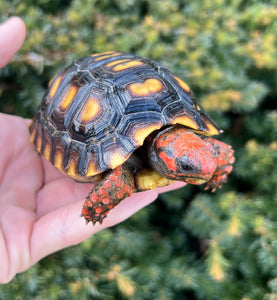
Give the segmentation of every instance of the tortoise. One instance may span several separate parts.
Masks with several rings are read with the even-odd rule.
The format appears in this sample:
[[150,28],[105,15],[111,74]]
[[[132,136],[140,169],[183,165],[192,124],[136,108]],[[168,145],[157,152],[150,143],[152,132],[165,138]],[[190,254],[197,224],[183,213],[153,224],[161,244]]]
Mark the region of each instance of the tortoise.
[[133,193],[168,185],[176,180],[197,185],[206,183],[206,188],[214,191],[226,181],[234,161],[234,152],[230,146],[210,137],[222,132],[212,119],[196,101],[192,91],[186,83],[159,63],[137,55],[114,51],[94,54],[78,59],[69,66],[63,69],[50,81],[49,86],[29,128],[31,141],[39,152],[59,170],[79,182],[87,183],[92,182],[96,183],[85,200],[81,214],[88,222],[101,223],[111,209]]

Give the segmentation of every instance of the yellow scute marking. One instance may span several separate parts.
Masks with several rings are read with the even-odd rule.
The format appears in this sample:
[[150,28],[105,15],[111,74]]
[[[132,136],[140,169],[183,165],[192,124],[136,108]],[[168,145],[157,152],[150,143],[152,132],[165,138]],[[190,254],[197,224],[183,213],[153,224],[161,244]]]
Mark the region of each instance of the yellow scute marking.
[[73,159],[72,159],[69,166],[67,170],[67,174],[72,177],[74,177],[76,174],[76,161]]
[[129,61],[131,59],[124,59],[120,60],[117,60],[109,63],[104,66],[108,68],[123,62]]
[[74,85],[72,85],[68,90],[62,100],[60,104],[60,109],[64,111],[65,110],[66,110],[73,100],[78,90],[78,87]]
[[101,53],[96,53],[89,56],[94,57],[96,56],[109,54],[116,53],[115,51],[108,51]]
[[36,144],[36,148],[39,153],[41,153],[41,151],[42,139],[40,135],[37,137]]
[[111,54],[106,55],[96,58],[95,61],[99,61],[104,59],[107,58],[117,56],[121,54],[122,53],[116,53],[112,52]]
[[[53,98],[58,88],[58,87],[60,84],[62,77],[63,76],[59,76],[55,81],[53,85],[50,90],[49,94],[51,98]],[[49,83],[52,83],[53,79],[52,81]]]
[[176,117],[171,123],[172,124],[180,124],[188,127],[194,129],[199,129],[199,128],[195,121],[189,117],[187,116],[178,116],[180,117]]
[[51,147],[49,143],[46,143],[44,148],[43,155],[46,159],[50,161],[51,153]]
[[36,134],[36,131],[37,130],[33,129],[30,135],[30,139],[31,143],[34,143],[35,138]]
[[136,131],[134,135],[134,138],[138,145],[142,145],[146,137],[154,131],[161,128],[161,124],[156,124],[154,125],[149,125],[149,126],[138,129]]
[[135,96],[147,96],[150,94],[157,93],[164,89],[164,86],[160,80],[154,78],[152,79],[148,79],[146,80],[142,83],[133,83],[128,86],[129,91]]
[[179,78],[175,76],[176,77],[174,77],[177,82],[178,82],[182,89],[186,91],[186,92],[190,92],[191,91],[189,86],[183,81]]
[[134,60],[127,62],[116,65],[112,70],[115,71],[119,71],[126,70],[126,69],[141,65],[143,64],[143,62]]
[[79,117],[82,122],[87,122],[94,119],[101,111],[101,107],[96,97],[91,97],[87,99],[86,102],[81,111]]
[[212,124],[210,122],[206,121],[205,126],[206,124],[207,130],[210,134],[211,135],[218,135],[220,133],[216,127]]
[[122,156],[119,152],[116,152],[112,153],[110,157],[110,161],[109,164],[112,169],[115,168],[123,163],[126,159],[126,158]]
[[50,86],[56,77],[56,75],[52,77],[48,84],[48,88]]
[[92,161],[91,160],[88,164],[86,175],[88,177],[94,176],[95,175],[99,173],[99,172],[96,167],[94,162]]
[[60,170],[63,170],[63,152],[59,149],[57,149],[55,154],[54,161],[54,166]]

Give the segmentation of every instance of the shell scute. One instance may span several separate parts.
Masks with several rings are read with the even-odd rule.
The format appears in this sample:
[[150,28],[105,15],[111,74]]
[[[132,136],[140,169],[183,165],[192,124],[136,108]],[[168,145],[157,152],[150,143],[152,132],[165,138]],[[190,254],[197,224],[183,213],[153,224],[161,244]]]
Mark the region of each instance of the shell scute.
[[38,150],[59,169],[76,180],[85,182],[93,180],[93,176],[106,170],[114,168],[125,162],[128,158],[144,141],[146,137],[154,131],[171,124],[181,124],[203,134],[210,135],[219,133],[219,129],[215,123],[195,101],[192,92],[187,84],[160,64],[139,56],[121,52],[109,51],[108,52],[95,54],[75,61],[72,65],[60,71],[51,81],[42,102],[30,127],[31,138]]

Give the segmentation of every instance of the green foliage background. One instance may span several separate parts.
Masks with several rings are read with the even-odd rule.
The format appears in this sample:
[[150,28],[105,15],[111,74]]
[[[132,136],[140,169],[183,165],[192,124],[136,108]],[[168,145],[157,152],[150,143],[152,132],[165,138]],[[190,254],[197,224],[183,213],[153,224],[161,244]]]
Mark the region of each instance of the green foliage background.
[[7,285],[0,287],[0,299],[212,299],[277,300],[277,80],[277,10],[276,1],[234,0],[196,1],[167,0],[163,1],[151,0],[87,0],[58,1],[50,0],[4,0],[0,2],[1,22],[12,15],[19,15],[24,19],[28,32],[24,45],[11,64],[0,71],[0,111],[28,117],[32,117],[44,93],[47,83],[57,70],[77,58],[96,52],[119,50],[139,54],[161,62],[189,84],[200,102],[213,117],[225,132],[219,138],[232,145],[236,152],[236,161],[233,172],[222,189],[214,193],[206,192],[202,188],[190,186],[162,195],[160,199],[128,220],[112,229],[102,231],[81,244],[59,252],[44,259]]

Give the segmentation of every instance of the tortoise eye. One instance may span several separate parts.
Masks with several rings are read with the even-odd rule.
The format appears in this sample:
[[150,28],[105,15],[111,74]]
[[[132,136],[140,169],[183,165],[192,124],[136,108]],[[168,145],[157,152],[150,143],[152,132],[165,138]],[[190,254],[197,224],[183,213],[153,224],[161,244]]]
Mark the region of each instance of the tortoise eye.
[[190,173],[196,172],[196,167],[191,163],[187,157],[181,157],[183,158],[179,159],[177,163],[179,171],[185,173],[183,174]]
[[184,170],[186,172],[193,171],[193,167],[192,166],[188,164],[182,163],[180,166],[182,170]]

